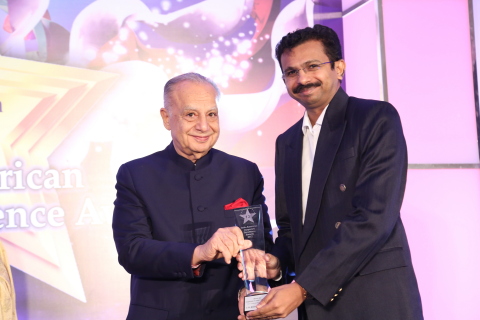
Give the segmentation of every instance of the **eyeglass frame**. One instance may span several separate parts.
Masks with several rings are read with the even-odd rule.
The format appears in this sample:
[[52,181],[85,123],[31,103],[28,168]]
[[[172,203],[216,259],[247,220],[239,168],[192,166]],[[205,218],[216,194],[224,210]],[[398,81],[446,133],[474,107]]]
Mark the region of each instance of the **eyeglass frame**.
[[[284,80],[289,79],[294,79],[299,77],[299,74],[300,70],[303,70],[305,74],[311,73],[320,70],[321,66],[328,63],[332,63],[332,61],[326,61],[328,62],[318,63],[311,63],[307,66],[303,68],[295,69],[291,69],[286,72],[295,72],[295,74],[291,76],[286,76],[285,74],[285,70],[282,74],[282,77]],[[313,70],[305,70],[309,67],[313,65],[317,65],[317,67]]]

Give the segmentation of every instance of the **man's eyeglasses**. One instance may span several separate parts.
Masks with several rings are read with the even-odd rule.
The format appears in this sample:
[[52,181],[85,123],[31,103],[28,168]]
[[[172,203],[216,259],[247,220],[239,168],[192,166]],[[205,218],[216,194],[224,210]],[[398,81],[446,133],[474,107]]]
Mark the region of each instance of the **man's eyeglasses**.
[[299,75],[300,70],[303,70],[306,74],[315,72],[319,70],[324,64],[331,63],[329,60],[328,62],[320,63],[314,63],[310,64],[304,68],[298,69],[291,69],[284,72],[282,76],[283,79],[294,79],[298,77]]

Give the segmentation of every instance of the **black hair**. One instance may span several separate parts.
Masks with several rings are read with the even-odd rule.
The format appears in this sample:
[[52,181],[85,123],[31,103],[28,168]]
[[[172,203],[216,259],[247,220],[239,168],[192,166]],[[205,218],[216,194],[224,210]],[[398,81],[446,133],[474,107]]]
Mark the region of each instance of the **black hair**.
[[284,36],[276,46],[275,54],[281,68],[282,68],[281,61],[281,57],[285,50],[290,50],[301,44],[311,40],[315,40],[319,41],[323,44],[326,54],[331,62],[331,68],[334,69],[335,61],[342,60],[342,48],[338,36],[334,30],[326,26],[317,24],[312,27],[308,27],[291,32]]

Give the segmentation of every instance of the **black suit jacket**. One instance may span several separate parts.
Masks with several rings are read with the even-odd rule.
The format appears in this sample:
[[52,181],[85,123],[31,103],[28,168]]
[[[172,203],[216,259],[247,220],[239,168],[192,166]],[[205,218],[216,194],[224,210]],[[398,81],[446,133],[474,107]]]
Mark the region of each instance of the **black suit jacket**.
[[265,230],[267,245],[271,246],[270,223],[263,195],[263,179],[255,163],[213,149],[194,164],[189,160],[178,155],[171,143],[166,149],[146,157],[129,162],[121,166],[117,175],[117,195],[113,218],[113,231],[119,262],[131,275],[131,300],[127,320],[199,319],[236,319],[238,313],[237,293],[242,284],[234,261],[229,266],[221,259],[203,264],[201,277],[194,277],[191,266],[191,260],[195,246],[206,242],[218,228],[235,226],[233,210],[225,211],[223,207],[241,197],[251,205],[258,204],[263,206]]
[[300,309],[301,318],[316,319],[399,319],[422,319],[422,309],[406,236],[400,217],[400,211],[405,189],[407,166],[407,150],[398,113],[389,103],[350,97],[340,88],[330,103],[325,115],[317,145],[311,179],[304,225],[302,225],[302,196],[301,165],[303,140],[302,119],[277,138],[276,146],[276,215],[279,231],[273,253],[280,257],[283,265],[295,270],[297,282],[312,295],[314,299],[307,299]]

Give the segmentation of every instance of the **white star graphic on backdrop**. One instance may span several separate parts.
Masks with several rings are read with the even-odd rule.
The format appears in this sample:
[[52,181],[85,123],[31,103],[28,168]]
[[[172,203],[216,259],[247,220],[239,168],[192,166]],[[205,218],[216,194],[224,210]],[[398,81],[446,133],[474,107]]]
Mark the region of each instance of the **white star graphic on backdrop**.
[[245,222],[250,221],[253,223],[254,223],[253,216],[257,213],[255,212],[252,213],[247,209],[246,213],[242,215],[239,216],[245,219],[244,220],[243,223],[247,223]]

